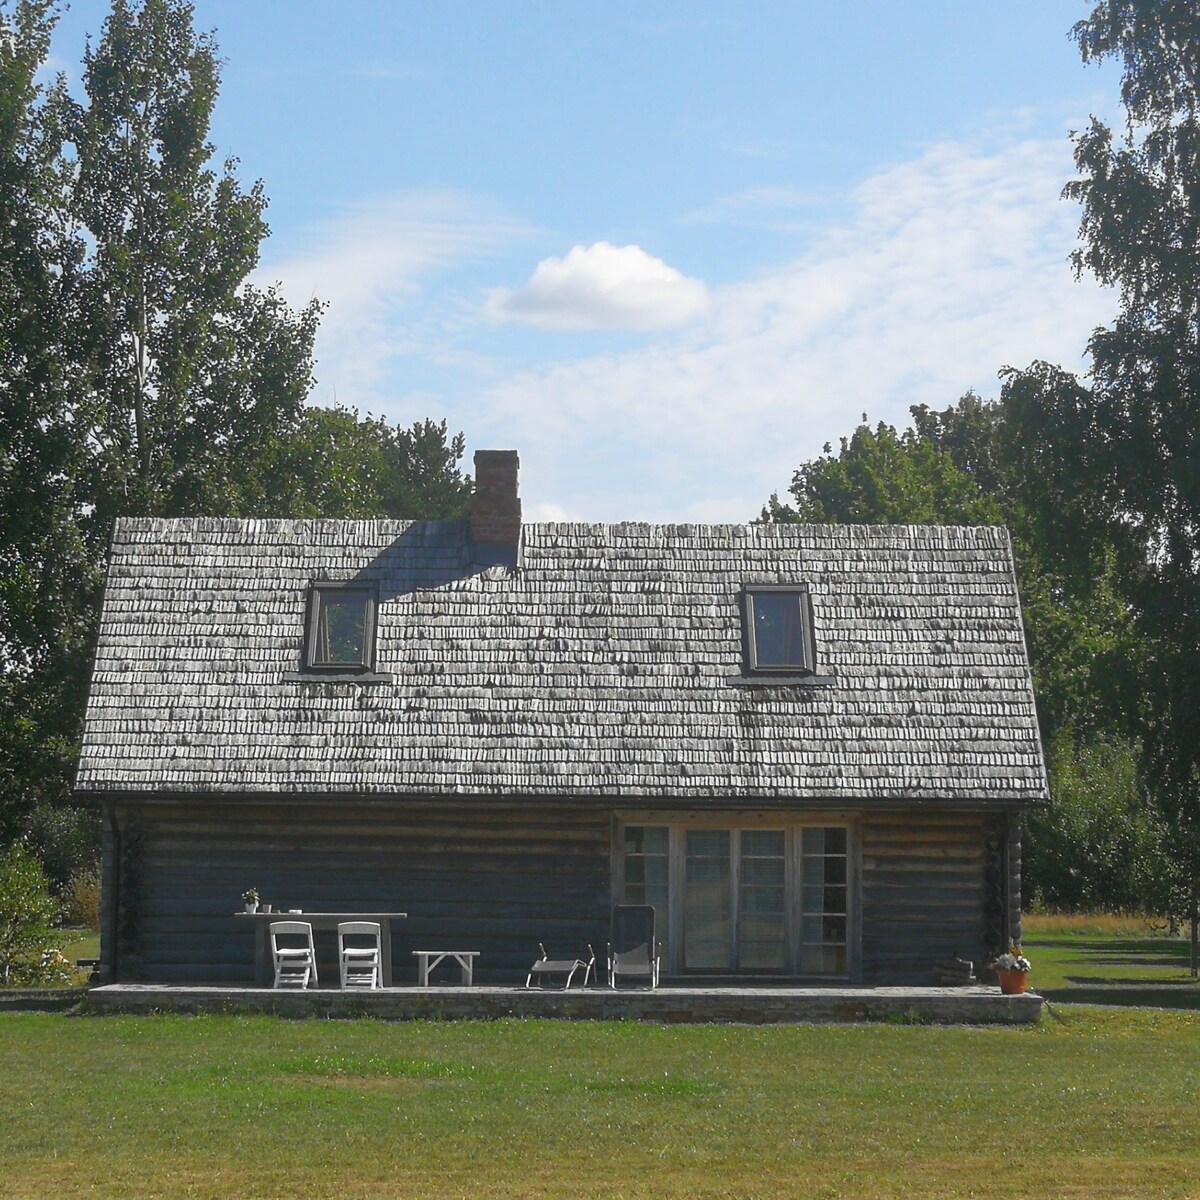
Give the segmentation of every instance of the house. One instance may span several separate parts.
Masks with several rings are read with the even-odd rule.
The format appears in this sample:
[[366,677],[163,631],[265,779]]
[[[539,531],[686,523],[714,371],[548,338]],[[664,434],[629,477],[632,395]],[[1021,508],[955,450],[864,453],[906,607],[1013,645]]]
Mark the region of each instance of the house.
[[394,933],[398,964],[415,948],[463,945],[479,951],[477,980],[522,980],[540,940],[565,952],[605,942],[614,901],[655,904],[665,945],[664,977],[779,977],[867,984],[930,983],[932,963],[953,953],[979,961],[1020,931],[1020,816],[1048,798],[1009,539],[1004,528],[521,523],[515,452],[479,452],[475,508],[468,522],[126,518],[114,532],[76,790],[104,810],[103,979],[230,983],[251,979],[251,933],[233,915],[248,886],[285,908],[407,911]]

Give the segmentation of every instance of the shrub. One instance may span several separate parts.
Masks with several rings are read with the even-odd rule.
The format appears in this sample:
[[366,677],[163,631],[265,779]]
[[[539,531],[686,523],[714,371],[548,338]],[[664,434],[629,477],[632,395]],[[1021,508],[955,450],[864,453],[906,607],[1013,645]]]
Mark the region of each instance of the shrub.
[[65,962],[55,946],[54,925],[59,913],[58,905],[51,895],[45,874],[36,858],[24,844],[18,842],[8,848],[0,857],[0,986],[30,986],[64,982],[61,963]]
[[67,918],[68,922],[74,925],[82,925],[93,931],[98,931],[100,926],[101,875],[97,867],[90,867],[77,872],[70,881],[65,895]]
[[1024,861],[1025,891],[1031,902],[1053,911],[1097,911],[1165,915],[1171,910],[1173,874],[1163,823],[1141,785],[1134,746],[1124,740],[1100,738],[1078,745],[1065,736],[1050,747],[1048,756],[1053,803],[1050,809],[1028,818]]
[[26,817],[24,842],[40,859],[49,882],[57,894],[66,897],[72,881],[77,874],[96,867],[99,860],[100,840],[100,821],[98,812],[92,808],[40,804]]

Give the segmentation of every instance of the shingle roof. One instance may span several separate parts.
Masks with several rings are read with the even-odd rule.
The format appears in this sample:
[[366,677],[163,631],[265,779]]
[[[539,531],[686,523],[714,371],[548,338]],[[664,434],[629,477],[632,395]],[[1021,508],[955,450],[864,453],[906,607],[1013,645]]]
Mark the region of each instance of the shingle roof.
[[[1008,804],[1046,798],[1046,786],[1007,532],[996,528],[532,524],[524,527],[522,566],[473,568],[462,522],[148,519],[120,520],[114,537],[76,789],[82,792],[450,793],[808,798],[829,802],[918,798]],[[834,678],[829,686],[743,686],[740,589],[747,582],[807,583],[813,597],[820,673]],[[319,579],[379,581],[377,670],[394,680],[369,684],[285,678],[300,668],[308,587]]]

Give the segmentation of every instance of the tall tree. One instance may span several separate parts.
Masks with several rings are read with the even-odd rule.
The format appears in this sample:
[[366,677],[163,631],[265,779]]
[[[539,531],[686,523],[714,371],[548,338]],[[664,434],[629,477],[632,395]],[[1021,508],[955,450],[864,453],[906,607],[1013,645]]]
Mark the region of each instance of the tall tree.
[[22,828],[44,844],[46,861],[70,860],[79,830],[64,809],[79,735],[105,550],[116,515],[456,515],[471,487],[458,467],[464,441],[430,420],[406,428],[306,406],[319,304],[293,312],[276,290],[249,283],[266,230],[263,185],[240,186],[232,159],[215,168],[208,132],[220,80],[214,38],[194,30],[192,6],[180,0],[114,0],[100,39],[85,52],[82,102],[72,102],[62,81],[39,87],[55,19],[55,0],[0,0],[0,843]]
[[1115,573],[1137,629],[1137,696],[1127,707],[1143,747],[1145,780],[1173,831],[1173,847],[1192,895],[1193,972],[1198,966],[1200,851],[1200,314],[1200,11],[1191,0],[1106,0],[1071,30],[1085,62],[1117,58],[1123,69],[1121,94],[1126,112],[1125,128],[1115,132],[1098,118],[1074,137],[1077,174],[1063,192],[1081,204],[1081,242],[1073,266],[1118,289],[1120,311],[1112,325],[1095,330],[1089,342],[1090,386],[1043,362],[1007,375],[1001,401],[1016,416],[1031,481],[1046,511],[1041,526],[1062,550],[1098,547]]
[[236,461],[281,427],[293,423],[310,386],[311,350],[318,306],[293,315],[276,295],[247,284],[267,231],[262,183],[243,191],[228,159],[219,172],[209,165],[215,152],[207,137],[220,79],[213,37],[193,32],[193,7],[181,0],[146,0],[139,6],[116,0],[99,43],[84,56],[86,103],[78,112],[74,136],[79,165],[74,207],[95,245],[82,280],[84,354],[89,370],[90,423],[97,447],[96,515],[102,524],[117,513],[197,512],[238,505],[230,492],[239,477]]
[[84,686],[82,663],[89,647],[90,627],[77,597],[90,594],[97,577],[78,522],[88,498],[81,491],[85,450],[69,399],[76,374],[67,347],[71,328],[72,286],[84,246],[74,234],[66,207],[69,167],[62,151],[70,108],[62,81],[40,86],[57,13],[49,0],[20,0],[0,5],[0,798],[0,838],[12,836],[18,816],[39,801],[59,801],[65,796],[76,731],[70,712]]
[[1145,650],[1146,740],[1159,799],[1172,822],[1192,895],[1193,969],[1196,973],[1200,882],[1200,10],[1191,0],[1108,0],[1073,28],[1084,61],[1114,58],[1121,62],[1126,128],[1118,135],[1097,119],[1075,139],[1077,177],[1065,192],[1082,204],[1081,245],[1074,263],[1119,290],[1120,312],[1113,326],[1095,331],[1089,344],[1092,382],[1091,431],[1083,453],[1102,485],[1093,490],[1118,534],[1137,542],[1143,570],[1136,601]]

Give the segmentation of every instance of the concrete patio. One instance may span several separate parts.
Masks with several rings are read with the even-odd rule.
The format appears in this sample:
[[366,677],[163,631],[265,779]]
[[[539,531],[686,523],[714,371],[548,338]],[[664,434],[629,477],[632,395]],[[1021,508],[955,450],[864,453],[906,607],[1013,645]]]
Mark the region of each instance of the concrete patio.
[[833,987],[720,987],[664,986],[655,990],[614,990],[604,987],[575,988],[569,991],[489,986],[398,987],[374,991],[327,988],[287,991],[247,986],[182,986],[130,983],[95,986],[87,992],[89,1005],[97,1012],[145,1014],[155,1012],[208,1013],[256,1011],[292,1017],[316,1016],[334,1018],[366,1016],[387,1020],[533,1018],[584,1020],[644,1020],[675,1023],[735,1022],[752,1024],[884,1021],[947,1024],[1030,1024],[1039,1020],[1044,999],[1036,993],[1007,996],[994,986],[845,988]]

